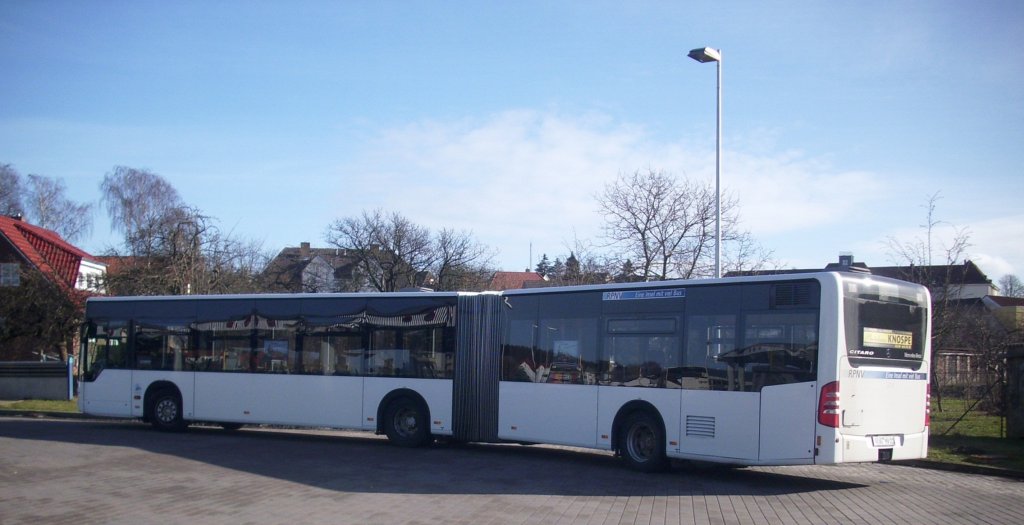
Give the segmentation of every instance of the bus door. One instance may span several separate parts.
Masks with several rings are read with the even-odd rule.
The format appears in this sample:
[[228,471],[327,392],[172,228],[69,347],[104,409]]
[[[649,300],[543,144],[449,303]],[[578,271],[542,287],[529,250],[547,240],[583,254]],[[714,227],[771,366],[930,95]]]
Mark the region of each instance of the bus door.
[[129,368],[128,343],[128,322],[106,322],[104,323],[90,323],[86,326],[83,341],[83,360],[79,397],[80,408],[84,413],[118,417],[129,417],[132,392],[131,385],[132,373]]
[[793,307],[744,314],[743,345],[750,381],[748,388],[761,393],[760,420],[760,440],[759,461],[774,462],[813,458],[816,404],[817,400],[817,364],[819,316],[817,310]]
[[592,292],[555,294],[540,296],[510,296],[506,298],[506,330],[503,342],[503,376],[499,388],[499,437],[510,440],[594,447],[598,444],[596,435],[598,396],[596,381],[600,295]]
[[681,452],[730,459],[764,462],[812,458],[815,416],[820,288],[815,281],[788,282],[696,287],[689,290],[684,368],[695,378],[683,384]]
[[690,379],[683,385],[681,405],[681,429],[680,452],[686,455],[699,455],[714,459],[753,461],[758,459],[760,395],[750,387],[750,375],[736,337],[738,318],[737,312],[705,315],[695,311],[701,304],[691,298],[689,305],[691,314],[687,316],[687,328],[684,367]]

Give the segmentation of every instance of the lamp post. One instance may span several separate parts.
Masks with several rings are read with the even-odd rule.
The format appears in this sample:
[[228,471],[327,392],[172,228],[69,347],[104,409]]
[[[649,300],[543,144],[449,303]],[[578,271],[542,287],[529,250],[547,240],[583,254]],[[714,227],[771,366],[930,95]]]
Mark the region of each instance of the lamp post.
[[715,278],[721,278],[721,195],[720,186],[722,127],[722,74],[721,70],[722,56],[721,50],[707,47],[692,50],[687,54],[691,58],[702,63],[715,62],[717,71],[716,120],[716,166],[715,199],[716,216],[715,223]]

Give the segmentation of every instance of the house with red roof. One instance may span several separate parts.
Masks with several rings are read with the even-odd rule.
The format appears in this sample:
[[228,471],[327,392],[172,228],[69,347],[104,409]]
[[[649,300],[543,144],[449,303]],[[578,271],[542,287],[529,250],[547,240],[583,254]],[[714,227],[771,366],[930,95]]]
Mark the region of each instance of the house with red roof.
[[529,271],[519,272],[498,271],[493,274],[488,286],[488,290],[496,291],[518,289],[540,287],[544,287],[547,283],[544,277],[538,273]]
[[50,280],[66,288],[96,293],[102,291],[102,278],[105,273],[105,265],[96,258],[62,239],[56,232],[25,222],[19,214],[15,216],[0,216],[0,286],[15,286],[19,285],[21,269],[28,268],[38,270]]
[[53,231],[26,222],[19,216],[0,216],[0,361],[63,359],[74,352],[77,329],[85,297],[101,291],[105,266],[83,250],[70,244]]

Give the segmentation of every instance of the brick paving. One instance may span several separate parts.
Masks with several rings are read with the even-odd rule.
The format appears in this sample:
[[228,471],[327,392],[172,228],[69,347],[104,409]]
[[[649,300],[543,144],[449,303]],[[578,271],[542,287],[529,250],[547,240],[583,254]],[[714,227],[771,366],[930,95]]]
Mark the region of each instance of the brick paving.
[[346,432],[245,429],[234,433],[203,427],[181,434],[162,434],[134,422],[11,417],[0,416],[0,524],[176,523],[285,524],[315,523],[602,524],[861,523],[865,524],[944,523],[996,524],[1024,523],[1024,483],[1011,479],[879,464],[731,469],[683,465],[666,474],[647,475],[629,471],[607,454],[546,447],[509,445],[440,445],[425,449],[399,449],[372,435]]

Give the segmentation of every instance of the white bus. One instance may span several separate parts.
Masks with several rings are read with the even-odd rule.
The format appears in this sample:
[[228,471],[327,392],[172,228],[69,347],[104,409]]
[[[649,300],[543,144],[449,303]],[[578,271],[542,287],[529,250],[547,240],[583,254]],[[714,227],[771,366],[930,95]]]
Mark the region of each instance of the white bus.
[[616,451],[632,468],[648,471],[664,469],[672,458],[750,465],[780,465],[898,460],[926,457],[929,425],[930,297],[923,286],[859,273],[824,272],[789,275],[518,290],[495,293],[446,293],[332,294],[97,298],[87,301],[78,405],[84,413],[146,420],[161,430],[181,431],[191,422],[213,422],[229,428],[258,424],[362,429],[382,433],[399,446],[421,446],[438,436],[460,441],[558,444]]

